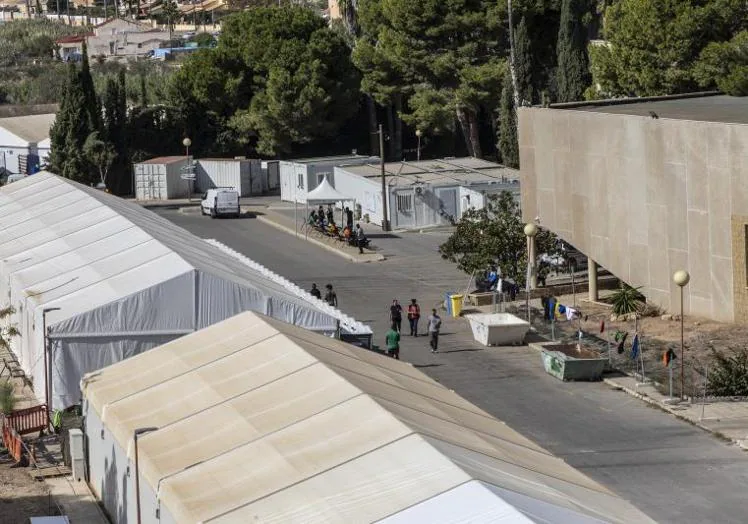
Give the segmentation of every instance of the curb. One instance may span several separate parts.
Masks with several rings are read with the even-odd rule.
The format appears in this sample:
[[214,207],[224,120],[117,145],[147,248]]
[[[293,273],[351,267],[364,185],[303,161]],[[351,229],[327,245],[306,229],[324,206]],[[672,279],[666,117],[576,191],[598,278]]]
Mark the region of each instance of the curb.
[[744,450],[748,450],[748,439],[736,439],[725,437],[715,430],[698,421],[689,418],[671,409],[666,405],[661,403],[645,394],[643,394],[624,386],[612,379],[608,378],[603,378],[603,382],[610,386],[623,391],[628,394],[660,409],[665,412],[670,414],[677,418],[697,427],[705,431],[730,441]]
[[[304,238],[305,241],[312,243],[348,260],[355,263],[366,263],[382,261],[386,259],[383,255],[379,254],[374,258],[370,260],[359,260],[356,256],[345,253],[313,238]],[[264,216],[257,216],[256,219],[262,222],[278,229],[290,235],[296,236],[296,231],[295,231],[272,220]]]

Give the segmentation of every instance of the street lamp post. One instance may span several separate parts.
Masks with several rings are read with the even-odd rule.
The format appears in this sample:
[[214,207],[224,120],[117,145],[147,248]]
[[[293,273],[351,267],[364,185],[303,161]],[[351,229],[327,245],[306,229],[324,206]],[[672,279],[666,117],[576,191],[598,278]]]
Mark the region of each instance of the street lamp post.
[[[51,376],[52,366],[51,351],[49,348],[49,341],[46,323],[46,314],[53,311],[59,311],[60,307],[51,307],[42,309],[42,325],[43,333],[44,355],[45,385],[45,397],[47,413],[51,412],[51,399],[52,393]],[[48,417],[48,421],[50,421],[52,417]]]
[[526,296],[527,318],[529,324],[531,322],[530,301],[530,291],[536,287],[534,280],[535,276],[534,264],[535,252],[534,237],[538,234],[538,227],[533,223],[527,223],[524,228],[524,233],[527,238],[527,263],[526,286]]
[[681,334],[681,350],[680,373],[680,392],[681,400],[685,399],[684,392],[684,360],[685,362],[684,353],[684,309],[683,288],[690,282],[690,276],[688,272],[684,270],[678,270],[673,275],[673,281],[680,289],[680,312]]
[[420,161],[421,153],[421,143],[422,131],[418,128],[415,132],[415,134],[417,138],[417,161]]
[[158,430],[158,427],[146,427],[142,428],[134,429],[134,445],[135,485],[136,507],[137,524],[141,524],[141,507],[139,483],[139,468],[138,445],[138,439],[140,435],[150,432]]
[[[189,158],[189,149],[192,143],[190,138],[185,137],[182,142],[182,143],[185,148],[186,163],[186,167],[188,167],[190,162]],[[191,180],[187,178],[188,192],[188,202],[191,202]],[[185,172],[189,174],[189,169]]]

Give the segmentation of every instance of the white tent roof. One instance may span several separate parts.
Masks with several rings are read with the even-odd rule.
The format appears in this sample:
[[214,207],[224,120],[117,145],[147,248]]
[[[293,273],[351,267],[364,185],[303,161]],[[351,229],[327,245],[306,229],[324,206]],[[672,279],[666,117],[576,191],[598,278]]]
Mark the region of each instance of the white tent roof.
[[[0,188],[0,296],[8,298],[17,311],[14,319],[23,333],[15,348],[25,370],[39,385],[37,395],[44,391],[41,356],[43,346],[41,308],[61,308],[46,315],[53,339],[109,334],[121,336],[124,332],[161,337],[155,345],[164,343],[163,336],[178,336],[250,309],[311,329],[333,333],[339,319],[343,329],[350,328],[359,333],[366,330],[361,324],[311,297],[289,288],[287,280],[268,278],[269,272],[226,253],[137,204],[44,172]],[[154,346],[124,349],[113,342],[108,362],[94,359],[79,366],[86,371]],[[55,394],[65,395],[65,390],[77,399],[79,375],[67,376],[63,384],[54,385]],[[88,349],[79,348],[73,357],[91,354]]]
[[504,522],[653,522],[636,508],[410,365],[253,313],[247,312],[85,377],[81,384],[85,397],[122,448],[132,457],[132,432],[139,427],[161,428],[139,438],[140,472],[161,500],[161,506],[178,522],[385,522],[389,523]]
[[317,204],[334,203],[354,200],[353,198],[342,194],[331,185],[325,176],[320,184],[306,195],[306,202],[309,204]]

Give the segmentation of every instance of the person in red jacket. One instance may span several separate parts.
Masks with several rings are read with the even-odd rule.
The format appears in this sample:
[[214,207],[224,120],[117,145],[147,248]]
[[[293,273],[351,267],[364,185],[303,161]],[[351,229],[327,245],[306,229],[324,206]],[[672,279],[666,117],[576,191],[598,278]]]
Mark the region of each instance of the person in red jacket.
[[411,303],[408,307],[408,318],[410,326],[410,335],[417,337],[418,333],[418,324],[420,317],[420,307],[417,303],[416,298],[411,299]]

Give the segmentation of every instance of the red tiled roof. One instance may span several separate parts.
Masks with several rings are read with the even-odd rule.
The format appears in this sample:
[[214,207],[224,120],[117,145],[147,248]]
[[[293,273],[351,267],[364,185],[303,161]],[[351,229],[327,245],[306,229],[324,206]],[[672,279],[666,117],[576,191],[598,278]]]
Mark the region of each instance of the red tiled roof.
[[93,33],[88,33],[81,35],[73,35],[59,38],[55,41],[59,44],[70,43],[78,43],[83,42],[86,37],[93,36]]

